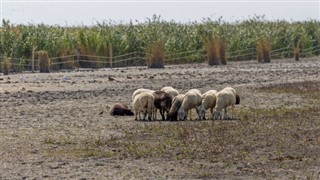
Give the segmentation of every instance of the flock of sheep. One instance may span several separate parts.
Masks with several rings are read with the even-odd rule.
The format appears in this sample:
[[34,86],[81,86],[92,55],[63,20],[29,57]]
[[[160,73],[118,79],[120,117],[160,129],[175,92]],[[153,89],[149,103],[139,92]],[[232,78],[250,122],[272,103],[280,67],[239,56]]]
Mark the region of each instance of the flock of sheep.
[[[132,105],[134,113],[129,109],[127,105],[119,103],[116,104],[111,108],[110,113],[112,115],[135,115],[135,120],[155,120],[157,119],[157,109],[159,109],[161,114],[162,120],[168,120],[172,121],[177,120],[187,120],[188,111],[190,114],[190,121],[191,119],[191,110],[195,108],[198,115],[199,120],[205,120],[206,110],[210,109],[211,119],[230,119],[227,113],[227,108],[232,106],[232,114],[231,118],[233,118],[233,106],[240,103],[240,97],[232,87],[227,87],[220,91],[212,90],[207,91],[203,94],[197,89],[192,89],[184,94],[179,94],[178,90],[177,90],[172,87],[163,87],[162,89],[157,91],[148,89],[138,89],[133,93],[132,98]],[[224,113],[221,112],[224,108]]]

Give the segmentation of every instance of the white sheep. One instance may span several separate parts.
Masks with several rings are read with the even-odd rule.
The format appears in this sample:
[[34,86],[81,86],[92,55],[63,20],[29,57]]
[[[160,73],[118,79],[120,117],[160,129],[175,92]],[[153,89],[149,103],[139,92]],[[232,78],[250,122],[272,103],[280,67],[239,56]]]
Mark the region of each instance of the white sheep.
[[[136,90],[133,92],[132,99],[133,102],[136,95],[137,96],[139,94],[144,93],[142,92],[147,92],[151,93],[151,94],[155,92],[154,90],[147,89],[141,88]],[[140,116],[140,111],[139,113],[139,118]],[[154,111],[156,111],[155,109]]]
[[213,110],[216,104],[216,94],[219,93],[215,90],[210,90],[208,91],[202,95],[202,101],[200,106],[196,108],[200,119],[205,120],[205,113],[207,109],[210,109],[210,113],[213,119]]
[[135,112],[135,120],[138,120],[137,116],[138,116],[139,113],[139,119],[140,121],[141,119],[140,112],[143,113],[143,120],[145,120],[147,113],[148,115],[148,120],[151,120],[152,114],[152,112],[154,108],[154,97],[151,93],[147,92],[142,92],[134,97],[133,104],[133,108]]
[[233,88],[229,87],[227,87],[217,93],[216,103],[214,115],[214,119],[222,119],[222,115],[221,112],[223,108],[225,110],[224,115],[224,119],[229,119],[228,115],[227,114],[227,107],[231,106],[232,108],[232,117],[231,117],[233,120],[233,110],[234,106],[237,102],[237,96],[236,92]]
[[135,96],[142,93],[143,92],[147,92],[151,93],[156,92],[154,90],[146,89],[140,88],[142,89],[138,89],[135,91],[134,92],[132,96],[132,100],[134,100]]
[[192,92],[200,94],[201,97],[201,91],[197,89],[191,89],[187,92]]
[[169,94],[172,98],[172,99],[178,95],[179,93],[179,91],[170,86],[165,86],[167,87],[164,87],[160,90],[163,91]]
[[[201,105],[201,93],[200,91],[196,89],[191,89],[193,90],[190,90],[186,93],[181,105],[178,111],[178,114],[179,120],[186,120],[187,118],[187,114],[189,110],[190,112],[190,120],[192,119],[191,116],[191,109],[195,109],[194,108],[197,110],[196,108],[200,105]],[[200,114],[197,111],[198,115]],[[200,120],[200,117],[199,118]]]

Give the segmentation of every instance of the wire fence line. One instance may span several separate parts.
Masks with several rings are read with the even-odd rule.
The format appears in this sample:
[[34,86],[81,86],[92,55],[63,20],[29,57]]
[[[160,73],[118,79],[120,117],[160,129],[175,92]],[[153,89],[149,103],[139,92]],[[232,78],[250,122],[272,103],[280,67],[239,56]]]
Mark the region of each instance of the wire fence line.
[[[150,55],[140,51],[136,51],[125,54],[112,57],[108,56],[87,55],[83,54],[77,54],[58,57],[54,57],[50,58],[49,63],[51,71],[58,71],[62,69],[94,68],[104,68],[138,66],[146,66],[148,58]],[[183,52],[168,54],[164,56],[164,65],[176,64],[197,63],[197,62],[201,63],[207,61],[207,54],[205,50],[200,49],[196,50],[192,50]],[[239,61],[252,60],[257,59],[257,53],[255,48],[246,48],[248,49],[239,50],[232,52],[226,52],[227,61]],[[15,72],[32,71],[32,59],[30,59],[10,57],[11,65],[11,70]],[[284,47],[270,51],[270,55],[272,59],[292,58],[294,56],[293,47]],[[306,57],[315,56],[320,54],[320,45],[315,46],[300,50],[299,57]],[[34,70],[39,72],[39,60],[35,58],[34,63]],[[0,62],[3,62],[3,57],[0,57]],[[0,68],[0,72],[2,72],[2,68]]]

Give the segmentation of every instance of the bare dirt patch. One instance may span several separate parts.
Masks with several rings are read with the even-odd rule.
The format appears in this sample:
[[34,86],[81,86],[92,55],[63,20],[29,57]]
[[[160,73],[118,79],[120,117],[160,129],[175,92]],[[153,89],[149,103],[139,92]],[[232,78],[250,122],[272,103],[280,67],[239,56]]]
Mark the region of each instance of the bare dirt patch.
[[[20,82],[19,75],[0,76],[0,179],[43,178],[95,178],[126,179],[130,178],[147,179],[198,179],[272,178],[298,179],[320,178],[320,138],[320,110],[320,83],[319,78],[320,58],[314,58],[295,62],[291,60],[274,61],[269,64],[259,64],[255,62],[232,62],[225,66],[209,67],[205,64],[174,65],[161,69],[148,69],[143,67],[102,70],[91,72],[72,72],[41,74],[37,81],[34,74],[25,74],[24,82]],[[134,121],[134,117],[113,117],[109,115],[109,108],[116,102],[131,103],[131,95],[136,88],[159,89],[164,86],[173,86],[183,93],[192,88],[197,88],[204,92],[210,89],[220,90],[227,86],[233,86],[242,97],[240,105],[236,107],[236,116],[241,120],[215,121],[202,121],[168,122],[164,121],[142,122]],[[63,80],[63,76],[67,76],[67,80]]]

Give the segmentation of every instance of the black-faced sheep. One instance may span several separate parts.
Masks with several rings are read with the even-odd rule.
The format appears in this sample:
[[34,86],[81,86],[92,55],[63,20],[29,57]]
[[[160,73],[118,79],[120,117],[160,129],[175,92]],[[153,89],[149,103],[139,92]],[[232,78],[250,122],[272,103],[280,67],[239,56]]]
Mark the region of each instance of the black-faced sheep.
[[218,92],[217,97],[215,109],[214,115],[214,119],[222,119],[222,115],[221,112],[223,108],[225,110],[224,115],[224,119],[229,119],[229,118],[227,114],[227,107],[231,106],[232,108],[232,117],[231,117],[233,120],[233,108],[234,106],[237,102],[240,103],[240,98],[238,95],[238,101],[236,96],[237,96],[236,92],[233,88],[229,87],[228,87]]
[[202,95],[202,100],[201,104],[197,109],[199,110],[197,110],[199,114],[199,118],[203,120],[207,119],[205,117],[205,115],[206,111],[208,108],[213,119],[213,109],[215,108],[216,102],[216,94],[219,93],[215,90],[210,90],[208,91]]
[[[165,112],[169,112],[172,103],[172,99],[171,96],[167,93],[163,91],[156,91],[152,93],[154,97],[154,107],[160,110],[160,113],[162,117],[162,120],[165,120]],[[156,116],[157,112],[155,108],[154,116],[154,119],[156,119]]]
[[177,90],[170,86],[166,86],[168,87],[164,87],[160,90],[165,92],[169,94],[171,94],[169,95],[173,98],[172,99],[178,95],[179,94],[178,90]]
[[133,116],[134,114],[132,110],[128,108],[128,106],[126,104],[122,103],[117,103],[113,105],[113,106],[110,110],[110,115],[114,116],[118,115],[119,116]]
[[[178,111],[178,118],[181,120],[186,120],[187,118],[187,113],[192,109],[196,109],[199,116],[198,110],[196,108],[201,105],[201,93],[200,91],[196,89],[191,89],[193,90],[190,90],[186,93],[182,103]],[[192,120],[191,115],[191,111],[190,114],[190,120]],[[200,117],[199,118],[200,120]]]
[[178,111],[181,105],[185,95],[184,94],[180,94],[175,97],[174,97],[172,101],[172,105],[170,109],[168,114],[167,115],[167,120],[174,121],[178,120],[177,119],[178,113]]
[[143,119],[144,121],[148,113],[148,120],[151,120],[152,118],[152,114],[154,106],[154,97],[151,93],[147,92],[142,92],[134,97],[133,104],[133,108],[135,112],[135,120],[138,120],[137,116],[139,115],[139,120],[141,120],[140,111],[143,115],[142,121]]

